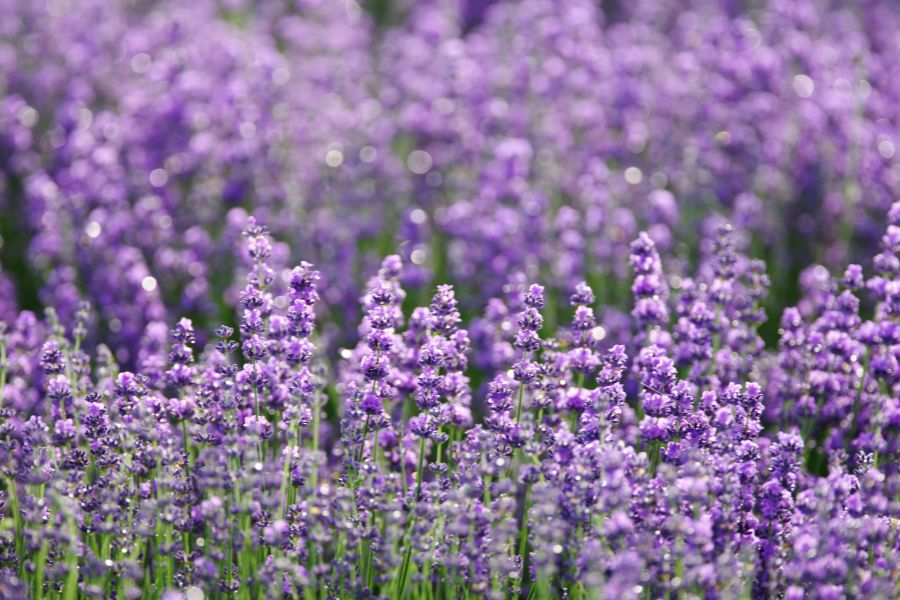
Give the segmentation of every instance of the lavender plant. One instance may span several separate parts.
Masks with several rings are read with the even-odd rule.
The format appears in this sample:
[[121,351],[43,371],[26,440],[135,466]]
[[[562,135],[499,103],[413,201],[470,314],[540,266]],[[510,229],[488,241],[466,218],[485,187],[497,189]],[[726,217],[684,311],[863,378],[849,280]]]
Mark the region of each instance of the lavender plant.
[[384,0],[356,2],[257,0],[5,0],[0,15],[0,598],[240,598],[900,598],[900,206],[897,164],[899,8],[895,2],[660,0]]
[[[867,281],[858,265],[836,278],[813,314],[785,311],[782,346],[776,351],[759,350],[753,339],[761,318],[751,307],[766,292],[757,285],[763,267],[737,252],[725,227],[708,258],[710,282],[667,292],[655,242],[643,232],[632,245],[635,335],[627,345],[609,343],[601,333],[594,291],[582,282],[571,297],[571,324],[549,332],[542,317],[547,291],[538,284],[509,287],[508,305],[517,307],[510,353],[503,351],[483,392],[468,378],[470,345],[452,285],[440,285],[430,303],[405,315],[401,257],[386,257],[363,299],[358,348],[346,352],[335,379],[316,330],[321,277],[309,263],[276,271],[270,231],[251,219],[242,242],[250,258],[239,302],[240,328],[220,326],[203,346],[191,320],[182,317],[168,333],[168,349],[148,335],[141,370],[124,371],[106,348],[84,345],[90,306],[81,306],[76,327],[67,331],[51,309],[41,321],[25,312],[1,331],[3,497],[0,564],[4,596],[41,598],[358,597],[890,597],[898,593],[898,498],[896,381],[892,374],[891,295],[900,204],[896,204]],[[862,322],[858,297],[867,288],[876,302],[871,321]],[[748,377],[769,377],[765,388]]]

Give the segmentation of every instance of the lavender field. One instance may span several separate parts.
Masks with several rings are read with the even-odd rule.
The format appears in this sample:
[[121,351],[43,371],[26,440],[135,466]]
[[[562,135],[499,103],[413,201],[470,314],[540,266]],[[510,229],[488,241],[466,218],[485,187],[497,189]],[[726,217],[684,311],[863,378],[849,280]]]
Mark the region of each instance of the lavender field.
[[835,600],[900,598],[900,162],[900,3],[889,0],[0,0],[0,599],[298,599]]

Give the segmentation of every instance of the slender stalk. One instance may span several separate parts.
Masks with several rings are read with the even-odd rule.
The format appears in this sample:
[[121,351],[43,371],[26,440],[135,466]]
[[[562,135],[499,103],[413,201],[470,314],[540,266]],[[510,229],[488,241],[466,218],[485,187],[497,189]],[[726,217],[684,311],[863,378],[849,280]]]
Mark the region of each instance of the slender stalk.
[[[416,516],[413,515],[404,538],[405,538],[407,545],[397,581],[398,594],[397,598],[403,598],[410,563],[413,544],[411,542],[410,535],[416,521]],[[418,501],[420,495],[421,485],[423,477],[425,448],[425,438],[422,438],[420,442],[415,499]]]
[[649,467],[650,475],[655,477],[660,460],[660,442],[657,440],[652,440],[650,443],[648,452],[650,461]]
[[379,430],[374,431],[373,442],[373,452],[375,465],[377,472],[380,462],[380,450],[378,441],[379,435]]
[[521,416],[523,408],[524,390],[525,388],[524,383],[520,383],[518,391],[517,408],[516,406],[515,420],[516,424],[519,424],[521,420]]
[[171,535],[171,525],[168,523],[164,523],[163,528],[163,543],[166,547],[165,570],[164,589],[171,588],[174,575],[174,557],[172,552]]
[[150,597],[152,592],[151,593],[153,574],[155,565],[153,564],[152,557],[152,551],[151,540],[149,537],[145,543],[145,550],[143,558],[144,571],[143,586],[143,597]]
[[367,415],[365,420],[363,434],[359,449],[357,454],[356,461],[357,463],[361,461],[364,450],[366,440],[368,435],[370,423],[370,415]]
[[[519,424],[521,420],[521,416],[523,408],[524,392],[525,387],[523,382],[519,384],[518,395],[515,419],[516,424]],[[506,476],[508,479],[511,475],[513,470],[513,466],[516,458],[520,452],[520,449],[516,449],[511,454],[509,458],[509,463],[506,470]]]
[[524,583],[528,572],[527,567],[527,556],[528,532],[528,514],[530,510],[530,486],[526,486],[522,522],[520,529],[518,545],[518,554],[521,558],[522,562],[522,568],[519,580],[519,585],[520,591]]
[[[317,393],[313,397],[313,410],[312,433],[312,441],[311,446],[313,453],[318,452],[319,448],[321,402]],[[313,464],[312,481],[312,488],[314,492],[318,487],[318,465]]]
[[403,495],[406,496],[408,489],[407,474],[405,457],[406,455],[406,450],[401,439],[399,451],[400,455],[399,461],[400,461]]
[[43,598],[43,589],[44,569],[46,561],[46,557],[48,552],[48,543],[45,539],[42,543],[35,565],[35,573],[33,589],[33,598]]
[[66,577],[63,589],[63,600],[76,600],[78,593],[78,558],[77,554],[78,530],[74,520],[67,510],[63,509],[69,529],[70,543],[65,556],[66,573]]
[[685,575],[684,559],[682,555],[683,545],[684,547],[684,541],[682,537],[678,535],[675,545],[676,558],[674,572],[675,578],[679,581],[679,585],[682,586],[677,593],[677,598],[684,598],[684,573]]
[[[9,481],[10,503],[10,511],[13,517],[15,531],[14,535],[17,556],[24,557],[24,539],[23,535],[24,527],[22,522],[22,518],[19,506],[17,484],[15,477],[11,477]],[[20,560],[19,571],[20,577],[24,577],[24,566],[25,560]]]
[[187,477],[190,478],[192,466],[192,454],[188,429],[187,419],[182,419],[182,433],[184,450],[186,457],[186,461]]
[[426,442],[425,438],[422,438],[420,442],[419,453],[416,482],[415,498],[418,500],[420,495],[424,471],[425,446]]
[[398,588],[397,599],[404,599],[404,591],[408,574],[409,565],[411,560],[412,544],[409,539],[409,535],[415,523],[415,517],[412,518],[406,537],[407,546],[401,566],[399,577],[397,581],[397,586]]
[[[283,519],[288,501],[288,492],[290,480],[290,470],[292,454],[292,448],[289,444],[285,449],[284,465],[282,472],[282,477],[278,499],[279,497],[278,518],[279,520]],[[291,426],[293,427],[293,422]]]

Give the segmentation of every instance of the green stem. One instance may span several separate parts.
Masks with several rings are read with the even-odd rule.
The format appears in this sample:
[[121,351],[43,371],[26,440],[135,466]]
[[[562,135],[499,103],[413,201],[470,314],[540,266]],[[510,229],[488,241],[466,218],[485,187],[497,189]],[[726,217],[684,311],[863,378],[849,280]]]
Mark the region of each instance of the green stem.
[[[524,391],[525,388],[524,383],[520,383],[518,391],[518,395],[515,419],[516,424],[520,424],[523,409]],[[512,473],[515,460],[521,449],[516,449],[509,455],[509,463],[505,472],[506,478],[510,477]]]
[[185,418],[182,422],[183,443],[186,459],[187,477],[190,478],[191,470],[192,455],[191,451],[187,420]]
[[372,548],[372,543],[370,538],[368,545],[368,556],[366,572],[367,574],[366,578],[366,582],[368,589],[372,590],[374,586],[374,552]]
[[406,496],[408,489],[407,475],[405,458],[406,454],[406,450],[402,439],[401,439],[399,451],[400,455],[399,461],[400,460],[402,483],[403,495]]
[[378,440],[379,436],[379,430],[376,430],[373,437],[373,452],[375,465],[377,472],[380,462],[380,452]]
[[675,549],[676,555],[676,559],[674,571],[675,578],[679,581],[679,586],[683,586],[677,591],[677,598],[682,599],[684,596],[684,572],[685,574],[684,561],[682,551],[684,543],[682,538],[679,536],[676,540]]
[[[409,539],[417,517],[413,515],[406,533],[405,538],[407,545],[403,560],[401,564],[399,575],[397,582],[398,591],[397,598],[402,599],[407,580],[413,545]],[[418,501],[420,493],[423,476],[424,466],[425,444],[426,440],[423,437],[420,442],[415,499]]]
[[417,468],[416,487],[415,497],[418,501],[420,494],[423,477],[424,467],[425,449],[426,439],[422,438],[420,442],[418,464]]
[[166,565],[165,570],[164,589],[171,588],[174,576],[174,556],[172,551],[171,534],[171,525],[168,523],[164,523],[163,528],[163,542],[166,547],[167,551],[165,562]]
[[530,487],[526,485],[523,514],[519,537],[518,548],[518,554],[521,558],[522,562],[522,569],[519,581],[520,594],[528,572],[527,567],[527,556],[528,532],[528,515],[530,508]]
[[404,591],[406,584],[410,562],[411,562],[412,544],[409,540],[411,531],[415,523],[415,515],[411,521],[406,536],[407,546],[402,563],[401,562],[400,576],[397,583],[398,589],[397,599],[402,600],[404,597]]
[[520,423],[523,408],[524,390],[524,383],[520,383],[518,392],[518,396],[516,412],[515,417],[516,424]]
[[43,588],[44,570],[48,548],[48,544],[45,539],[41,546],[35,566],[36,569],[33,590],[33,598],[43,598]]
[[65,558],[66,570],[66,577],[63,590],[63,600],[76,600],[78,593],[78,559],[77,554],[78,530],[74,520],[68,512],[64,510],[69,528],[70,542]]
[[[290,480],[290,471],[292,452],[292,448],[289,444],[285,449],[284,465],[283,469],[282,478],[279,494],[278,520],[283,519],[286,510],[286,506],[288,501],[287,496],[288,488]],[[292,422],[291,427],[294,426]]]
[[143,597],[151,597],[152,575],[154,568],[152,561],[152,554],[151,539],[147,538],[145,546],[145,552],[143,558],[144,579],[143,580]]
[[231,590],[233,579],[233,541],[232,528],[230,525],[227,542],[226,555],[226,561],[224,567],[226,570],[224,574],[224,578],[228,583],[228,589]]
[[660,442],[657,440],[651,440],[649,448],[649,455],[650,463],[649,468],[651,477],[656,475],[659,462],[660,462]]
[[357,463],[361,461],[364,450],[365,444],[368,434],[370,422],[370,415],[367,415],[365,421],[363,434],[363,438],[358,451],[356,459]]
[[[313,398],[314,408],[313,406],[312,437],[312,449],[314,453],[319,451],[320,421],[321,402],[317,393]],[[312,481],[312,489],[315,491],[318,487],[318,465],[314,464],[313,466]]]
[[[9,481],[10,501],[10,508],[13,518],[15,530],[15,536],[16,555],[24,559],[24,541],[23,534],[24,528],[19,507],[17,484],[15,477],[11,477]],[[20,577],[24,577],[24,568],[25,560],[19,560],[19,571]]]

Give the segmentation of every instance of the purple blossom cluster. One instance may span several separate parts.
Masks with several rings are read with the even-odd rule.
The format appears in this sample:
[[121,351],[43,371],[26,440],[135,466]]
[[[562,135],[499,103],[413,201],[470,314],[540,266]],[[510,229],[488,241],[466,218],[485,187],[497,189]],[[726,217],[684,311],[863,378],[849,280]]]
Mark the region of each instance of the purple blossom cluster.
[[900,597],[900,186],[895,144],[900,143],[900,6],[888,0],[627,0],[341,0],[4,0],[0,5],[0,598],[106,599],[559,598],[835,599]]
[[[50,308],[41,320],[26,310],[0,329],[1,462],[0,596],[14,598],[287,598],[411,597],[566,598],[891,598],[900,593],[900,420],[897,320],[900,312],[900,202],[889,211],[880,251],[866,268],[853,264],[783,312],[778,349],[766,350],[758,335],[766,292],[765,266],[743,253],[730,226],[720,224],[693,277],[670,289],[655,241],[642,231],[629,247],[633,273],[631,334],[623,344],[607,335],[596,314],[605,309],[588,283],[579,283],[567,303],[568,321],[551,329],[545,322],[547,291],[537,283],[511,285],[476,325],[481,333],[469,335],[453,285],[438,285],[429,303],[411,309],[402,281],[409,266],[396,254],[385,258],[360,300],[359,342],[333,363],[321,346],[316,314],[324,278],[311,264],[277,267],[271,231],[251,217],[239,242],[248,259],[237,305],[239,327],[218,326],[205,344],[189,317],[139,342],[137,370],[126,370],[106,347],[84,344],[92,309],[83,303],[70,330]],[[469,360],[477,353],[495,355],[476,370]]]

